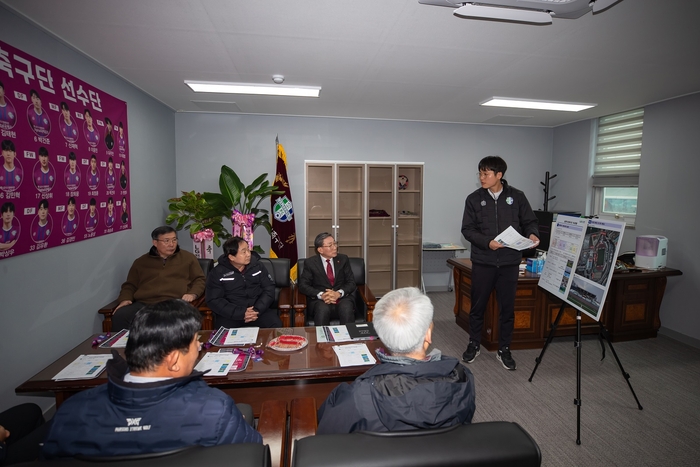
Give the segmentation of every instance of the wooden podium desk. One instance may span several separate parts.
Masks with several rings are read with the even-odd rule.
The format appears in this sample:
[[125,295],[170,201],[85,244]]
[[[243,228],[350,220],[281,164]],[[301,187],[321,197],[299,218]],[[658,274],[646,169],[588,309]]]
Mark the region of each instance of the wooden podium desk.
[[[225,377],[204,377],[204,381],[213,387],[219,388],[233,397],[236,402],[246,403],[252,405],[255,416],[259,416],[262,403],[267,400],[279,400],[290,401],[295,398],[314,397],[319,405],[323,403],[332,389],[342,382],[350,382],[369,369],[370,365],[347,367],[341,367],[331,346],[355,343],[317,343],[315,327],[286,328],[286,333],[293,328],[293,334],[305,336],[309,343],[304,349],[291,352],[281,352],[270,349],[264,346],[278,334],[279,329],[260,329],[256,343],[260,348],[264,348],[263,360],[258,362],[250,361],[246,370],[242,372],[230,373]],[[106,383],[107,377],[105,370],[96,378],[88,380],[54,381],[50,379],[81,354],[111,353],[111,350],[91,346],[96,335],[90,337],[15,389],[16,393],[55,396],[57,408],[62,402],[75,393]],[[363,341],[373,354],[382,345],[380,340]],[[209,339],[211,331],[201,331],[200,340],[204,342]],[[201,356],[208,351],[217,352],[219,348],[213,346],[209,349],[202,349]],[[125,349],[117,349],[123,357]]]
[[[656,270],[646,270],[642,272],[614,272],[600,319],[610,333],[610,337],[613,342],[656,337],[660,325],[659,312],[668,277],[682,275],[681,271],[669,267]],[[547,291],[538,286],[539,275],[527,272],[519,276],[515,305],[515,321],[511,349],[541,348],[548,337],[562,302]],[[471,259],[448,259],[453,268],[455,291],[455,322],[467,332],[469,328],[469,314],[471,306]],[[498,350],[499,330],[498,309],[495,291],[491,294],[485,313],[481,344],[490,351]],[[576,310],[567,304],[555,336],[574,336],[576,331]],[[597,334],[600,328],[596,321],[582,313],[582,334]]]

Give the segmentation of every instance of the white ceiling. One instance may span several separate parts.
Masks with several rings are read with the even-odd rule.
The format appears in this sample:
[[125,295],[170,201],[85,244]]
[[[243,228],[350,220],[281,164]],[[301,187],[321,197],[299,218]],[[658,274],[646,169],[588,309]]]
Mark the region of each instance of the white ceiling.
[[[452,9],[419,4],[416,0],[63,0],[0,0],[4,3],[176,111],[217,111],[261,114],[324,116],[477,123],[499,123],[551,127],[621,111],[700,91],[700,0],[625,0],[595,16],[589,13],[575,20],[554,18],[552,25],[542,26],[465,19],[452,16]],[[194,93],[182,82],[186,80],[230,81],[270,84],[273,73],[286,76],[285,84],[323,86],[320,99]],[[498,96],[597,103],[597,107],[576,113],[480,107],[479,103],[492,96]]]

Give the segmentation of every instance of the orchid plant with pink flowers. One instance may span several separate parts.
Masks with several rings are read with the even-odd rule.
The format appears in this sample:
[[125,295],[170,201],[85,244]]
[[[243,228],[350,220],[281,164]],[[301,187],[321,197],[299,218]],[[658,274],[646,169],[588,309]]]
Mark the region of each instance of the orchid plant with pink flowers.
[[[231,219],[233,230],[248,241],[252,248],[253,231],[259,226],[263,226],[270,234],[271,228],[268,210],[260,207],[261,202],[273,195],[284,194],[267,180],[268,174],[264,173],[258,177],[249,185],[245,186],[233,169],[223,164],[219,180],[220,193],[214,193],[206,192],[201,195],[220,219],[224,217]],[[255,251],[263,253],[262,247],[254,246]]]

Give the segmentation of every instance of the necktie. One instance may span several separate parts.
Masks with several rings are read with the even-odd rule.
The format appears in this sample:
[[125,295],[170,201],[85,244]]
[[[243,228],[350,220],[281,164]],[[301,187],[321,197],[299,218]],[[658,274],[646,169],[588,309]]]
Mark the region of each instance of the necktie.
[[333,269],[330,263],[330,259],[326,259],[327,264],[326,271],[327,272],[327,276],[332,287],[334,284],[335,279],[333,271]]

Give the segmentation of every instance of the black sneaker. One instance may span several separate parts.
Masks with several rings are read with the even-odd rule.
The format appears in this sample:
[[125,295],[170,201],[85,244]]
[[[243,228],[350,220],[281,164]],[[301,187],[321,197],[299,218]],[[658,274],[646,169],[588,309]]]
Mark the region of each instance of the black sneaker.
[[516,363],[512,357],[509,347],[505,346],[497,352],[497,358],[502,364],[504,368],[511,371],[516,369]]
[[480,344],[470,339],[469,345],[466,350],[463,354],[462,359],[467,363],[472,363],[475,359],[480,353]]

